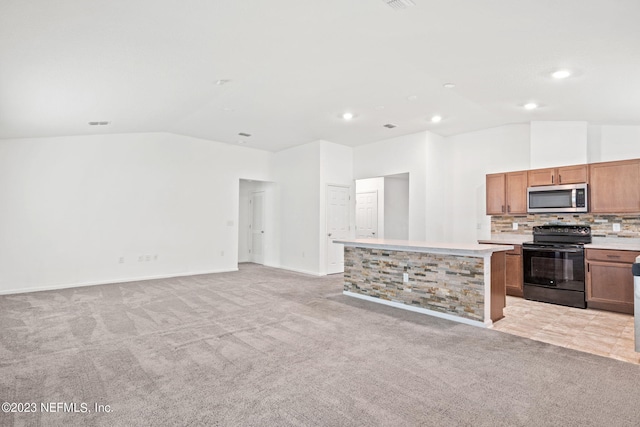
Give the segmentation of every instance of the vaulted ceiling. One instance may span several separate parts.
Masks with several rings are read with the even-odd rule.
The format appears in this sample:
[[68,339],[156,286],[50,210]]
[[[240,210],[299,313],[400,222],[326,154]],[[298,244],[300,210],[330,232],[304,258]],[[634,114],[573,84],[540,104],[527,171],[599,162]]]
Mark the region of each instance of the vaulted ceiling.
[[[506,124],[543,120],[576,120],[596,123],[640,125],[640,0],[414,0],[415,7],[392,9],[385,0],[241,0],[1,0],[0,5],[0,138],[12,138],[132,132],[170,132],[273,151],[319,139],[352,146],[425,130],[445,136]],[[572,76],[556,80],[549,74],[559,69],[570,69]],[[536,102],[540,108],[526,111],[522,105]],[[340,117],[347,111],[355,115],[349,122]],[[443,117],[439,123],[430,122],[434,114]],[[109,125],[88,125],[105,120]]]

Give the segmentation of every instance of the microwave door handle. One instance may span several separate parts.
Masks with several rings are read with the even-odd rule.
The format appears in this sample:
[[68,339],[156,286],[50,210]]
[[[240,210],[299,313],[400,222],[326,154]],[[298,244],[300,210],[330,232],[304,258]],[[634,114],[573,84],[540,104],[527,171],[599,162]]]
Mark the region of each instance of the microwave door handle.
[[574,189],[572,189],[572,195],[571,197],[572,207],[575,208],[577,207],[576,196],[577,191],[574,187]]

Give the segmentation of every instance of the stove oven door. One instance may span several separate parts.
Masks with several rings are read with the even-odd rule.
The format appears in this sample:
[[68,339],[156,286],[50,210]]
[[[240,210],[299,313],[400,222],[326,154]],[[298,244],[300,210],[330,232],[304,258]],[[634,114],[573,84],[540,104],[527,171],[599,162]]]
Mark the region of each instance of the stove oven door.
[[549,288],[584,292],[585,288],[584,250],[582,246],[565,245],[561,246],[534,245],[523,245],[523,261],[524,283]]

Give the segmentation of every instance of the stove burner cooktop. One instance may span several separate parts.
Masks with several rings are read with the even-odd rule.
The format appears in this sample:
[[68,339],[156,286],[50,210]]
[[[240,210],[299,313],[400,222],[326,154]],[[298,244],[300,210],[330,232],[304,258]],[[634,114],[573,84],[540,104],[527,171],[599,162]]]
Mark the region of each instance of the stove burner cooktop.
[[569,243],[578,244],[591,243],[591,226],[580,225],[547,224],[549,225],[535,226],[533,228],[534,243]]

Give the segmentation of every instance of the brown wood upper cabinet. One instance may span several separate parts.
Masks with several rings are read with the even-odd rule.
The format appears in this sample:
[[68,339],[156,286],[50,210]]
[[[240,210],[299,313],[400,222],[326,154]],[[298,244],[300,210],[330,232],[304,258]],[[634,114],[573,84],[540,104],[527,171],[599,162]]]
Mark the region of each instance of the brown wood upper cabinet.
[[526,198],[527,180],[527,171],[492,174],[486,175],[486,201],[487,215],[518,214],[526,214],[527,208]]
[[556,185],[582,183],[587,183],[588,172],[587,165],[575,165],[563,167],[531,170],[528,171],[528,183],[529,187],[549,185]]
[[597,213],[613,213],[640,212],[640,159],[589,164],[590,200],[590,212]]

